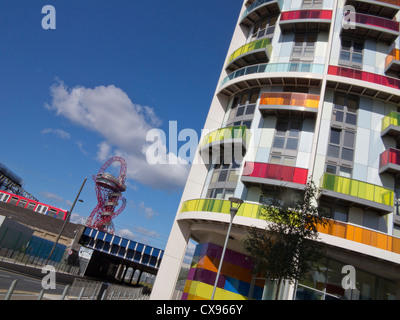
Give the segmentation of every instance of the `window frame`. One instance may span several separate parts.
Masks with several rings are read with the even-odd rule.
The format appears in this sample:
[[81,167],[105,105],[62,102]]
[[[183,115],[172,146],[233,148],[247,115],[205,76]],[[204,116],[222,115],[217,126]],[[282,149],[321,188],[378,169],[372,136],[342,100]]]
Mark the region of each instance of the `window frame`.
[[[365,41],[361,39],[357,39],[345,37],[341,38],[339,55],[338,64],[343,66],[355,68],[362,69],[363,65],[364,52],[365,48]],[[344,50],[343,43],[344,41],[348,41],[352,43],[351,44],[349,48],[349,50],[345,49]],[[362,45],[362,49],[361,52],[359,52],[355,51],[355,43],[358,43]],[[362,55],[361,56],[361,62],[357,62],[353,59],[356,54]],[[343,59],[342,58],[342,52],[347,52],[349,55],[349,60]]]
[[[325,172],[334,174],[340,176],[351,178],[353,173],[354,159],[356,146],[358,113],[359,105],[359,99],[356,95],[336,93],[334,96],[333,106],[331,120],[331,125],[327,144],[326,157]],[[343,157],[343,150],[352,150],[352,159],[350,160]],[[330,155],[330,147],[336,147],[339,149],[338,156]],[[332,141],[332,132],[339,132],[339,142]],[[346,134],[352,134],[353,138],[351,146],[346,143]],[[351,123],[347,122],[348,114],[355,118],[355,123]],[[349,101],[353,101],[352,106],[349,108]],[[343,98],[343,104],[338,104]],[[337,119],[339,118],[343,119],[340,121]],[[337,116],[341,113],[340,117]]]
[[[284,118],[278,118],[275,127],[275,131],[272,143],[269,161],[273,156],[277,156],[285,157],[290,157],[294,158],[294,163],[296,162],[298,151],[301,135],[303,124],[303,120],[299,118],[292,118],[288,119]],[[291,128],[295,125],[299,125],[299,128],[297,137],[291,136]],[[295,149],[288,149],[287,147],[289,139],[297,141]],[[282,124],[286,124],[287,128],[284,135],[281,135],[279,129],[278,131],[278,126]],[[275,144],[277,138],[284,138],[283,147],[277,147]]]
[[[314,33],[295,33],[294,38],[292,49],[290,57],[290,61],[303,61],[312,62],[314,59],[315,54],[316,44],[318,40],[318,34]],[[311,47],[312,49],[312,54],[308,56],[304,55]],[[301,42],[296,40],[300,37],[304,38]],[[295,54],[293,53],[298,50],[299,50],[300,54]],[[314,41],[309,41],[310,39],[314,39]],[[308,45],[312,42],[312,46]]]

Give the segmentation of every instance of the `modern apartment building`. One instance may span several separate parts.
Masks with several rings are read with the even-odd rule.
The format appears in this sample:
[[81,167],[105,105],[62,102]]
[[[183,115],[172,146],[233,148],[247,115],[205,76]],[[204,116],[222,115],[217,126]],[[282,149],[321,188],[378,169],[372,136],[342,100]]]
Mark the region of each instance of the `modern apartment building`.
[[[320,229],[320,240],[328,245],[328,258],[321,262],[320,272],[311,275],[296,285],[286,284],[280,293],[280,299],[400,299],[400,214],[398,206],[400,195],[400,99],[399,0],[244,0],[204,128],[206,132],[200,141],[198,153],[186,184],[152,294],[152,299],[171,299],[189,240],[198,242],[181,299],[210,299],[230,219],[228,198],[234,196],[244,201],[233,221],[233,225],[214,299],[263,299],[273,288],[264,280],[252,275],[252,263],[241,245],[246,228],[254,226],[264,230],[266,223],[259,215],[260,202],[277,193],[282,197],[288,192],[302,189],[310,177],[322,190],[318,199],[320,205],[331,212],[333,219],[326,227]],[[355,267],[356,283],[353,289],[342,285],[344,265]]]

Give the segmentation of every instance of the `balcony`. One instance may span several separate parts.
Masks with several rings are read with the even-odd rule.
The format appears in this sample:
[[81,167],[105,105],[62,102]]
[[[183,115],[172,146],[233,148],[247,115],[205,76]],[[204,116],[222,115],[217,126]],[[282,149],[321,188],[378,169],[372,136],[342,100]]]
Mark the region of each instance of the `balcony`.
[[331,220],[325,226],[319,225],[318,232],[330,235],[363,244],[399,254],[400,254],[400,239],[386,234],[369,229],[354,225],[337,221]]
[[[328,78],[327,87],[334,90],[341,91],[358,95],[362,95],[370,98],[382,100],[389,103],[400,104],[400,97],[399,93],[400,85],[400,80],[395,78],[372,73],[345,67],[334,66],[330,65],[328,71]],[[346,78],[353,79],[357,81],[350,81]],[[375,85],[369,85],[364,82],[368,82]],[[329,77],[334,76],[336,77]]]
[[232,53],[228,59],[227,63],[226,68],[233,71],[238,69],[252,64],[256,64],[268,62],[270,59],[272,48],[269,38],[260,40],[254,41],[243,46],[238,49]]
[[400,50],[395,48],[393,48],[393,49],[388,55],[385,59],[385,71],[386,73],[390,73],[395,75],[398,77],[400,77]]
[[400,173],[400,150],[392,148],[385,150],[380,156],[379,173],[386,173],[384,172],[396,174]]
[[347,29],[342,28],[340,34],[356,38],[371,39],[378,41],[382,41],[389,45],[398,37],[399,33],[399,22],[394,20],[389,19],[378,16],[371,15],[359,13],[355,13],[355,27],[351,27]]
[[224,154],[224,161],[230,161],[241,159],[247,148],[247,145],[250,139],[250,132],[246,126],[233,126],[231,127],[221,128],[213,131],[205,135],[200,146],[200,153],[205,163],[208,164],[213,163],[209,161],[213,161],[216,156],[219,161],[220,155]]
[[303,116],[307,114],[315,115],[318,111],[320,96],[318,95],[304,93],[274,92],[268,93],[262,93],[259,105],[259,109],[262,114],[266,116],[272,114],[279,116]]
[[281,11],[282,5],[283,0],[257,0],[250,4],[240,18],[240,23],[248,27],[249,27],[259,20],[261,17],[272,14],[278,13]]
[[[208,212],[217,213],[230,214],[230,201],[226,200],[218,199],[195,199],[193,200],[189,200],[184,202],[180,213],[191,212]],[[240,206],[240,207],[236,215],[239,216],[258,219],[262,219],[261,212],[261,205],[245,202]]]
[[350,5],[354,7],[356,12],[383,17],[385,18],[392,19],[396,16],[400,8],[400,0],[347,0],[345,5]]
[[332,10],[294,10],[292,11],[281,12],[280,25],[282,32],[292,31],[296,32],[311,31],[328,31],[330,27],[332,16]]
[[249,66],[239,69],[231,73],[222,80],[218,90],[220,94],[230,96],[243,90],[257,86],[278,85],[291,85],[320,87],[322,80],[322,74],[324,70],[324,64],[306,63],[268,63]]
[[387,135],[393,136],[394,137],[398,137],[400,133],[400,113],[393,111],[386,116],[382,119],[381,126],[381,136],[383,137]]
[[[380,232],[354,225],[333,220],[329,220],[325,226],[321,225],[318,228],[318,232],[340,238],[370,246],[395,253],[400,254],[400,239]],[[189,213],[200,213],[196,218],[196,224],[199,221],[201,213],[220,213],[229,215],[230,211],[230,203],[228,200],[216,199],[194,199],[183,202],[180,214]],[[238,210],[237,216],[259,219],[263,219],[262,212],[262,205],[244,202]]]
[[308,170],[306,169],[282,165],[266,163],[250,162],[246,162],[244,168],[241,180],[245,183],[252,184],[283,186],[293,188],[300,189],[304,188],[307,182],[308,176]]
[[394,194],[393,190],[376,185],[348,178],[325,173],[320,180],[320,187],[323,189],[320,197],[325,197],[332,198],[335,200],[344,202],[351,206],[352,205],[359,206],[365,208],[371,208],[383,214],[387,214],[393,211],[394,198]]

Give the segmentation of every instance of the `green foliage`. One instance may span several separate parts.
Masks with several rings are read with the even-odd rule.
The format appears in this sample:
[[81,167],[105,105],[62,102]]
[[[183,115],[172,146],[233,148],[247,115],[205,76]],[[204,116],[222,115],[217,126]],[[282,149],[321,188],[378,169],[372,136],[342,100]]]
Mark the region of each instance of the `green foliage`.
[[249,230],[247,238],[243,242],[243,246],[252,258],[255,265],[253,272],[261,275],[270,280],[278,280],[279,285],[282,280],[297,281],[302,278],[308,273],[316,269],[317,261],[325,256],[325,244],[318,240],[318,225],[324,225],[327,223],[326,214],[317,205],[317,195],[319,190],[311,180],[306,185],[305,189],[299,192],[291,192],[285,200],[281,200],[276,197],[265,203],[262,204],[261,214],[268,223],[265,233],[254,227]]

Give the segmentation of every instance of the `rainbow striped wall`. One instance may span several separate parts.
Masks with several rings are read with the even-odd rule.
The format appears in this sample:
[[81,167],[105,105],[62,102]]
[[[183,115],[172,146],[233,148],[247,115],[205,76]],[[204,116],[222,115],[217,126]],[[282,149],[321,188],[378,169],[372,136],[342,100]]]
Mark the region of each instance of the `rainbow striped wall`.
[[[246,255],[227,249],[225,253],[224,261],[219,278],[215,295],[215,300],[242,300],[253,299],[260,300],[262,296],[264,284],[265,280],[256,280],[251,291],[252,273],[252,264]],[[211,299],[213,288],[215,281],[222,252],[222,247],[216,245],[211,243],[206,243],[197,245],[193,258],[182,296],[182,300],[207,300]]]

